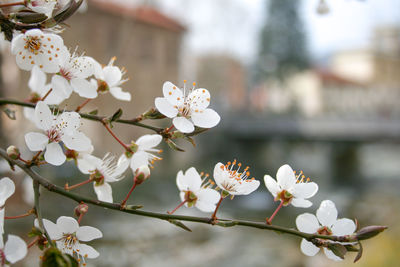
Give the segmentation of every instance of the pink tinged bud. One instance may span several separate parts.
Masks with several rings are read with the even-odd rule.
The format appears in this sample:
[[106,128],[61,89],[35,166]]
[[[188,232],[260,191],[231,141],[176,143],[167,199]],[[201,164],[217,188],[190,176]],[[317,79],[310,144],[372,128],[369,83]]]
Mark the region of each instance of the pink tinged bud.
[[150,175],[150,170],[148,166],[149,165],[143,165],[136,170],[135,174],[134,181],[136,184],[140,184],[144,182]]
[[358,240],[364,240],[369,239],[377,235],[382,232],[388,228],[387,226],[368,226],[359,230],[356,234],[356,236]]
[[20,156],[20,152],[18,148],[12,145],[7,148],[7,155],[11,158],[15,160],[19,158]]
[[74,210],[75,215],[78,217],[87,213],[89,208],[88,204],[82,203],[78,205]]

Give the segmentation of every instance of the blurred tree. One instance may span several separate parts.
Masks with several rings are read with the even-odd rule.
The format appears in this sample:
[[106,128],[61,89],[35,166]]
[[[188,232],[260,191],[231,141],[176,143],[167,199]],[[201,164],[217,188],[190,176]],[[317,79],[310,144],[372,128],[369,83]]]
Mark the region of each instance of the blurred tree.
[[269,77],[276,77],[282,80],[289,74],[307,68],[309,63],[303,24],[299,14],[299,8],[301,5],[301,0],[269,0],[266,5],[266,10],[267,14],[265,24],[261,30],[259,55],[255,63],[255,77],[256,81],[261,81]]

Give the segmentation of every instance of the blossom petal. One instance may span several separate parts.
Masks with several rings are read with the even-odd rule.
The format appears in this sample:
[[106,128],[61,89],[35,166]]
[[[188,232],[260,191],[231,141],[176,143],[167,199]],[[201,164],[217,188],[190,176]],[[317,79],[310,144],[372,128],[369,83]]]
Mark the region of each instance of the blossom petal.
[[186,184],[185,181],[185,175],[184,175],[182,170],[181,170],[177,173],[176,182],[177,186],[180,191],[187,190]]
[[79,94],[79,96],[90,99],[96,98],[98,94],[97,91],[97,86],[93,84],[87,80],[83,78],[74,78],[76,79],[71,79],[70,83],[74,91]]
[[51,85],[53,89],[54,92],[57,92],[58,95],[63,95],[67,98],[69,98],[73,90],[73,89],[69,82],[63,77],[59,75],[53,75],[52,79],[51,80]]
[[62,216],[58,218],[56,224],[60,231],[65,234],[70,234],[74,233],[79,229],[79,225],[77,221],[74,218],[65,216]]
[[144,151],[137,151],[132,157],[130,162],[130,166],[133,172],[134,172],[140,167],[144,165],[148,165],[149,163],[149,153],[148,153]]
[[75,72],[76,77],[81,78],[86,78],[94,74],[95,70],[94,65],[94,60],[92,57],[84,56],[80,56],[82,57],[78,57],[74,58],[74,63],[72,67],[76,70],[78,70]]
[[94,182],[94,190],[97,196],[98,200],[110,203],[113,203],[112,189],[110,185],[107,183],[105,182],[101,185],[96,185]]
[[332,230],[333,235],[341,236],[345,235],[349,235],[354,233],[356,229],[356,225],[355,225],[354,221],[346,218],[341,218],[343,219],[338,219],[333,225],[331,230]]
[[43,89],[46,83],[46,75],[38,66],[34,66],[31,71],[31,75],[28,83],[28,87],[32,90],[31,91],[41,94],[40,93]]
[[[158,145],[162,140],[162,136],[157,134],[146,134],[148,135],[144,135],[137,139],[137,141],[135,142],[139,147],[140,150],[145,150],[150,149]],[[144,163],[143,165],[145,165]]]
[[319,248],[310,242],[305,239],[302,239],[301,244],[301,250],[305,255],[310,256],[314,256],[319,252],[320,248]]
[[245,180],[247,181],[243,181],[240,185],[240,182],[236,188],[236,192],[229,192],[233,195],[247,195],[253,192],[259,187],[260,183],[258,180]]
[[[52,240],[57,240],[63,237],[63,233],[56,224],[47,219],[43,219],[43,225],[49,235]],[[35,227],[39,229],[40,229],[38,219],[35,219],[34,224]]]
[[71,135],[76,133],[79,128],[81,124],[81,119],[80,115],[76,112],[63,112],[62,114],[58,116],[56,120],[56,124],[61,126],[61,130],[64,134],[68,134]]
[[197,109],[202,110],[206,109],[209,105],[210,101],[210,94],[208,90],[203,88],[198,88],[200,89],[193,90],[188,96],[188,100],[191,105],[192,109]]
[[218,202],[220,198],[220,193],[214,189],[206,188],[207,189],[202,189],[195,193],[198,198],[195,205],[198,209],[204,212],[213,212],[215,209]]
[[44,150],[47,144],[48,144],[49,138],[45,135],[41,133],[34,132],[30,132],[26,134],[25,135],[25,141],[30,151],[39,151]]
[[314,214],[308,213],[304,213],[297,216],[296,220],[296,224],[297,228],[299,231],[311,234],[313,234],[317,232],[320,226],[320,225],[317,218]]
[[5,213],[5,209],[4,207],[0,209],[0,246],[1,248],[4,244],[3,242],[4,226],[4,221]]
[[267,188],[274,197],[276,197],[278,193],[282,191],[282,190],[277,183],[275,179],[274,179],[270,176],[269,175],[265,175],[264,177],[264,181]]
[[18,261],[24,258],[27,254],[27,246],[24,240],[17,236],[13,235],[8,235],[8,239],[4,247],[4,253],[7,260],[8,261],[13,264]]
[[324,248],[324,252],[327,257],[332,260],[337,261],[342,261],[342,259],[334,254],[332,251],[326,248]]
[[99,252],[92,247],[88,245],[84,244],[80,244],[78,245],[79,249],[79,254],[83,256],[84,258],[87,254],[87,258],[93,259],[91,258],[97,258],[99,256]]
[[175,106],[179,106],[183,104],[184,98],[183,93],[177,86],[172,83],[168,81],[163,84],[163,94],[164,96],[171,105]]
[[180,132],[185,133],[190,133],[194,131],[194,127],[193,123],[189,121],[189,120],[184,117],[175,117],[173,120],[173,124]]
[[98,158],[92,155],[82,152],[83,155],[82,156],[80,152],[77,160],[77,166],[80,171],[85,174],[89,174],[91,170],[92,171],[96,169],[96,166],[100,166],[98,165],[101,164],[101,159]]
[[114,66],[107,66],[103,68],[104,80],[106,81],[110,88],[116,86],[121,81],[122,75],[121,71],[118,67]]
[[110,90],[111,95],[117,99],[123,101],[131,101],[131,94],[130,92],[126,92],[121,89],[123,88],[117,87],[111,87]]
[[312,206],[312,202],[311,201],[299,198],[293,198],[290,203],[295,207],[306,208],[310,207]]
[[296,178],[294,173],[292,169],[289,165],[285,164],[278,169],[277,174],[277,181],[281,188],[287,190],[291,188],[296,182]]
[[330,227],[336,222],[338,213],[334,203],[332,201],[328,200],[323,200],[325,201],[322,201],[319,208],[316,213],[316,215],[319,221],[323,226],[327,226]]
[[217,163],[214,168],[214,172],[213,173],[214,179],[218,187],[223,188],[222,185],[223,182],[225,181],[226,177],[225,167],[224,164],[220,163]]
[[199,127],[206,128],[211,128],[215,126],[219,123],[221,118],[220,117],[218,113],[211,109],[205,109],[205,110],[197,112],[196,111],[191,114],[191,117],[194,124],[195,125]]
[[0,208],[4,206],[5,202],[10,196],[14,194],[15,190],[15,185],[13,181],[9,178],[7,177],[3,177],[5,178],[0,179]]
[[166,98],[162,97],[157,97],[155,100],[155,106],[159,112],[167,117],[172,118],[176,117],[178,113],[178,109],[171,104]]
[[66,157],[61,147],[58,143],[51,143],[47,145],[46,146],[46,150],[44,156],[45,160],[50,164],[57,166],[61,165],[65,162],[66,158]]
[[127,158],[125,154],[122,154],[119,158],[117,164],[118,167],[117,168],[119,169],[120,173],[121,174],[127,170],[127,169],[130,165],[130,159]]
[[179,172],[177,178],[178,179],[180,179],[179,182],[177,181],[181,186],[183,190],[187,191],[188,190],[194,192],[198,191],[200,189],[201,185],[201,178],[199,174],[195,168],[194,167],[190,167],[185,173],[185,175],[179,175]]
[[98,229],[94,227],[88,226],[80,226],[76,233],[76,237],[80,240],[78,241],[85,241],[83,242],[89,241],[103,237],[103,236],[102,232]]
[[86,151],[92,146],[91,141],[84,133],[80,132],[77,132],[72,135],[64,135],[62,138],[62,140],[66,146],[70,149],[72,149],[78,151]]
[[53,119],[54,117],[50,109],[47,104],[42,101],[38,101],[35,108],[35,112],[36,122],[39,127],[45,131],[50,129],[53,124]]
[[293,186],[293,190],[292,193],[295,198],[300,198],[305,199],[309,198],[313,196],[317,193],[318,189],[318,185],[317,184],[313,182],[308,182],[310,183],[298,183]]

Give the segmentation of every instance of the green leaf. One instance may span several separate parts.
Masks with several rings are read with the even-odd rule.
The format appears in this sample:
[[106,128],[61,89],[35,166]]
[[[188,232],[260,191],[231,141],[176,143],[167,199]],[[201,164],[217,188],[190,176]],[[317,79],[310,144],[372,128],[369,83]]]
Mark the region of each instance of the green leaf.
[[125,209],[128,210],[137,210],[143,208],[143,205],[127,205]]
[[354,264],[355,263],[360,259],[361,259],[363,252],[363,248],[361,243],[359,242],[358,241],[359,247],[359,249],[357,254],[354,260]]
[[328,249],[332,251],[334,254],[342,259],[344,259],[344,257],[347,252],[347,250],[345,246],[339,243],[329,243],[328,245]]
[[122,116],[123,112],[121,108],[119,109],[113,114],[109,120],[111,122],[118,120],[118,119]]
[[8,118],[12,120],[16,120],[16,117],[15,113],[16,113],[15,111],[10,109],[6,107],[4,109],[3,107],[3,112],[6,114]]
[[52,247],[45,251],[43,255],[41,263],[41,267],[79,267],[79,264],[77,260],[71,256],[67,254],[63,254],[56,248]]
[[98,113],[98,109],[96,109],[91,111],[87,114],[93,115],[97,115]]
[[47,19],[47,17],[45,14],[39,13],[35,13],[23,11],[19,11],[21,12],[16,13],[15,18],[16,16],[16,19],[23,23],[29,24],[42,22],[43,21]]
[[171,139],[167,139],[166,142],[170,148],[171,148],[177,151],[181,152],[185,152],[185,150],[177,146],[176,143],[174,143]]
[[176,225],[176,226],[181,228],[187,231],[192,232],[192,230],[185,225],[180,221],[172,219],[168,219],[167,221],[174,225]]

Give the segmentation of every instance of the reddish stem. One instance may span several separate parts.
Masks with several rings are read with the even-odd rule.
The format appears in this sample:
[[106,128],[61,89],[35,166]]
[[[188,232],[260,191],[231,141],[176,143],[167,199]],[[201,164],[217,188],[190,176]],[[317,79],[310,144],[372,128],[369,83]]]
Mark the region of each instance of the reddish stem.
[[186,199],[183,201],[171,212],[168,211],[167,213],[171,215],[172,214],[181,207],[187,202],[187,199]]
[[27,245],[28,250],[30,248],[34,245],[39,241],[39,237],[36,237],[32,242]]
[[27,213],[15,216],[5,216],[4,219],[17,219],[27,217],[31,215],[33,213],[29,212]]
[[30,162],[21,158],[20,154],[18,157],[18,159],[28,165],[30,164]]
[[174,128],[174,127],[173,123],[169,128],[167,128],[165,132],[168,133]]
[[132,152],[130,148],[124,143],[116,136],[108,125],[109,124],[105,121],[102,121],[104,126],[107,130],[114,138],[114,139],[122,145],[125,149],[126,150],[130,152]]
[[120,206],[123,207],[124,207],[131,194],[137,185],[137,183],[135,182],[128,193],[124,200],[121,202]]
[[8,3],[4,4],[0,4],[0,8],[7,7],[9,7],[19,5],[25,5],[25,1],[21,1],[21,2]]
[[221,195],[219,202],[218,202],[215,210],[214,211],[214,212],[211,217],[212,220],[215,221],[217,220],[216,214],[220,206],[223,199],[223,196]]
[[44,101],[53,90],[53,88],[50,88],[48,92],[41,98],[41,101]]
[[71,186],[67,186],[69,185],[67,184],[64,186],[65,190],[69,190],[74,189],[89,183],[92,182],[92,179],[88,179],[88,180],[82,182]]
[[80,224],[82,219],[84,215],[84,213],[81,213],[79,216],[78,220],[78,224]]
[[271,216],[271,217],[266,219],[266,223],[270,225],[271,223],[271,222],[278,212],[283,206],[283,202],[284,203],[282,200],[281,202],[274,212]]
[[85,105],[89,103],[92,99],[86,99],[84,102],[75,109],[75,112],[79,112]]
[[33,164],[35,162],[42,152],[42,150],[41,150],[37,152],[37,155],[36,153],[30,162],[30,164]]

